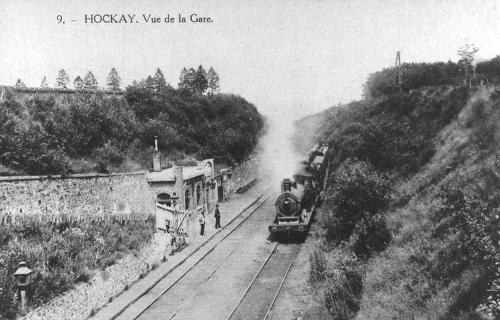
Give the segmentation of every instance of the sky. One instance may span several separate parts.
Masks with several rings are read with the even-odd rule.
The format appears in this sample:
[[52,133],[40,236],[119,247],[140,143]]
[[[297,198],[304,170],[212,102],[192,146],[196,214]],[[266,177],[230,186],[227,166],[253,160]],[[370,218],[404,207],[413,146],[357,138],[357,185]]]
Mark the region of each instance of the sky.
[[[442,0],[401,1],[389,0],[361,1],[278,0],[272,1],[194,0],[174,1],[157,0],[105,1],[60,1],[2,0],[0,7],[0,85],[13,85],[19,77],[29,86],[38,87],[45,75],[50,86],[54,86],[58,70],[65,69],[72,81],[77,75],[83,76],[91,69],[102,86],[112,66],[116,68],[125,85],[153,74],[157,67],[161,69],[170,83],[176,87],[182,67],[211,66],[218,72],[222,91],[239,94],[254,104],[264,114],[281,116],[292,119],[321,110],[330,106],[360,98],[362,85],[369,74],[394,64],[396,51],[401,51],[402,62],[427,62],[457,60],[456,49],[465,43],[473,43],[480,48],[477,59],[488,59],[500,53],[500,1]],[[163,17],[169,15],[176,17],[180,14],[188,18],[192,13],[213,18],[213,23],[143,23],[142,14]],[[119,24],[96,24],[84,23],[84,16],[93,14],[135,14],[139,23]],[[57,15],[62,15],[65,24],[58,23]]]

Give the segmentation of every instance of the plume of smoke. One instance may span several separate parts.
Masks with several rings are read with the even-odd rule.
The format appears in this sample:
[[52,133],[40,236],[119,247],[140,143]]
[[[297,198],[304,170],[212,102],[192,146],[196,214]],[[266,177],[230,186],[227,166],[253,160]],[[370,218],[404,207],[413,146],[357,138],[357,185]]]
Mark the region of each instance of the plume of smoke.
[[260,163],[260,177],[261,181],[268,182],[272,190],[280,191],[281,181],[285,178],[293,178],[293,174],[297,168],[304,155],[300,155],[293,147],[292,138],[294,131],[294,119],[290,117],[284,116],[284,113],[275,113],[277,114],[266,115],[266,128],[265,133],[261,138],[257,150],[257,157]]

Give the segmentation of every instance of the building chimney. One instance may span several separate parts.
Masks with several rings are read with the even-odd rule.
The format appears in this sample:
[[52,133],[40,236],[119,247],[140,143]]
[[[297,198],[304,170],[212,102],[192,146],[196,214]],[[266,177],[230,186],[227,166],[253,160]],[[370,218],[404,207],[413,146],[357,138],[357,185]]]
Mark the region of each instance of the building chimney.
[[183,168],[184,167],[175,165],[174,164],[173,169],[175,180],[174,191],[175,189],[178,193],[179,191],[178,197],[179,197],[178,201],[180,208],[184,209],[185,199],[183,175]]
[[179,183],[183,184],[183,178],[182,176],[183,172],[183,168],[184,167],[175,165],[174,168],[174,174],[176,182],[176,184]]
[[155,136],[155,149],[153,157],[153,171],[157,172],[161,171],[161,155],[159,151],[158,152],[158,147],[157,136]]

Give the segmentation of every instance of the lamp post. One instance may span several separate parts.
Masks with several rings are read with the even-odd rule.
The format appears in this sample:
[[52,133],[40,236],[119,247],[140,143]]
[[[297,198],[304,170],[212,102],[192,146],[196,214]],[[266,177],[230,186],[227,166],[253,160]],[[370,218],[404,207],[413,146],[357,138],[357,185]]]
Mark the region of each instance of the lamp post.
[[31,284],[33,279],[33,270],[29,269],[24,261],[19,263],[19,268],[15,271],[14,276],[16,280],[16,284],[18,291],[18,297],[21,302],[21,310],[25,311],[28,303],[28,299],[27,292],[29,293]]

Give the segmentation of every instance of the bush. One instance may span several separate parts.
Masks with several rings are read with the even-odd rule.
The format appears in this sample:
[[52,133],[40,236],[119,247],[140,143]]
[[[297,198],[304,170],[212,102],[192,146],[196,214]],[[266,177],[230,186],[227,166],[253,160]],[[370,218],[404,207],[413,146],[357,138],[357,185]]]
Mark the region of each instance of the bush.
[[[450,61],[446,63],[441,62],[433,63],[403,63],[401,67],[402,77],[402,91],[406,92],[428,86],[451,85],[455,85],[460,83],[464,80],[464,75],[458,64]],[[381,95],[395,94],[399,91],[397,80],[398,71],[394,68],[387,68],[370,75],[364,87],[364,95],[367,97],[377,97]]]
[[359,309],[363,286],[362,281],[364,272],[364,268],[358,259],[347,252],[338,252],[338,254],[334,255],[329,270],[327,278],[324,284],[323,300],[326,307],[330,314],[336,319],[352,319],[356,314]]
[[112,167],[116,167],[120,165],[124,159],[124,154],[121,152],[114,146],[108,141],[106,144],[98,148],[94,151],[93,156],[97,161],[97,171],[102,172],[109,172]]
[[489,269],[494,268],[496,262],[500,236],[496,231],[496,229],[500,223],[500,210],[499,195],[486,202],[481,199],[485,199],[485,195],[481,195],[474,192],[466,197],[462,188],[450,187],[441,188],[439,195],[443,202],[443,206],[436,215],[442,219],[447,218],[448,222],[447,232],[450,234],[458,234],[457,241],[454,246],[457,253],[452,255],[465,263],[459,270],[450,271],[449,276],[470,266],[474,265]]
[[354,229],[358,223],[365,215],[372,216],[384,208],[388,204],[390,187],[387,178],[382,174],[378,173],[372,165],[366,162],[357,161],[356,159],[347,159],[335,172],[327,184],[331,186],[327,191],[325,202],[325,207],[329,213],[326,218],[326,225],[328,229],[327,237],[333,240],[340,241],[349,239]]
[[368,259],[373,254],[384,250],[392,239],[392,235],[387,225],[385,217],[381,214],[377,214],[373,216],[367,215],[360,220],[357,225],[353,235],[353,250],[357,257],[364,259]]

